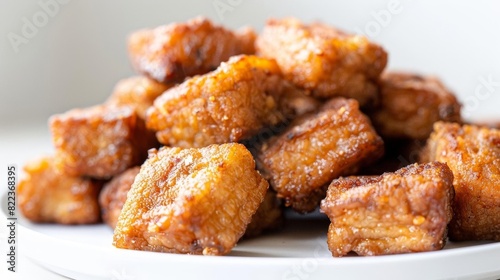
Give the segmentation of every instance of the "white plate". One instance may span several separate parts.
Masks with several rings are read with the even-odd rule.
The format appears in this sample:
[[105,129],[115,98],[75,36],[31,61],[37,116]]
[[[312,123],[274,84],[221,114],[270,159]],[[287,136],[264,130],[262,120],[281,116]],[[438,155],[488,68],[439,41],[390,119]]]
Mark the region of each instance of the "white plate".
[[218,257],[183,255],[116,249],[111,245],[112,233],[111,229],[105,225],[71,226],[33,224],[20,218],[19,237],[22,241],[19,251],[38,264],[62,275],[77,279],[105,279],[126,280],[151,279],[321,279],[495,279],[500,277],[500,243],[471,242],[465,243],[450,243],[441,251],[387,256],[367,257],[350,256],[341,258],[333,258],[327,248],[326,235],[328,220],[320,215],[313,215],[313,219],[306,219],[293,215],[284,230],[257,238],[241,241],[229,256]]

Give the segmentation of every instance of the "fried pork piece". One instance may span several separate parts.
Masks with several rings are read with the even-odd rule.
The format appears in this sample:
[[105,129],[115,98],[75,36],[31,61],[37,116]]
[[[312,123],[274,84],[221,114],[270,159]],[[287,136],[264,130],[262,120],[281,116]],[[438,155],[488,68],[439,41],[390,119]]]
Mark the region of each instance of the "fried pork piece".
[[440,120],[444,121],[457,122],[461,122],[460,110],[461,106],[456,97],[435,77],[427,77],[406,73],[395,73],[384,73],[380,79],[380,106],[371,114],[371,118],[375,127],[382,137],[387,138],[425,139],[430,135],[434,123]]
[[314,210],[325,196],[326,188],[331,181],[341,175],[347,175],[354,174],[360,166],[368,162],[377,160],[383,153],[383,142],[372,127],[368,118],[360,112],[357,102],[353,99],[335,98],[325,104],[319,112],[301,117],[292,123],[289,128],[263,146],[257,156],[259,168],[265,177],[270,180],[270,184],[277,192],[279,197],[285,199],[285,204],[300,212],[309,212]]
[[356,99],[363,105],[377,99],[377,89],[374,82],[385,67],[387,62],[387,54],[382,47],[368,41],[365,37],[347,34],[332,27],[319,23],[306,25],[296,19],[290,18],[280,20],[270,19],[257,39],[256,44],[257,53],[265,57],[276,59],[286,78],[299,87],[305,89],[315,96],[325,98],[336,96],[342,96]]
[[352,251],[363,256],[392,254],[438,250],[443,248],[446,240],[447,226],[452,217],[453,187],[453,174],[446,164],[437,162],[420,165],[416,164],[405,167],[393,173],[386,173],[380,176],[368,176],[340,178],[332,182],[328,188],[327,197],[321,202],[321,210],[328,215],[331,221],[328,233],[328,246],[334,257],[341,257]]
[[120,173],[128,168],[142,163],[147,156],[147,149],[158,146],[153,132],[146,130],[144,123],[135,113],[133,107],[121,106],[100,105],[82,109],[74,109],[62,114],[52,116],[49,121],[54,145],[56,149],[58,168],[63,169],[66,173],[76,176],[87,176],[95,178],[108,178]]
[[115,176],[112,180],[105,184],[99,196],[99,204],[101,208],[101,212],[103,221],[107,223],[110,227],[114,229],[118,221],[119,216],[127,198],[127,195],[134,181],[136,176],[140,172],[140,167],[136,166],[128,169],[122,173]]
[[454,174],[454,185],[456,194],[454,204],[454,216],[450,226],[449,236],[451,240],[461,241],[468,240],[493,240],[500,241],[500,130],[468,125],[461,126],[455,123],[438,122],[434,125],[434,129],[421,156],[421,162],[436,161],[446,162]]
[[[132,186],[136,177],[141,168],[137,166],[126,170],[126,171],[116,176],[109,182],[105,184],[99,196],[99,203],[101,208],[102,218],[110,227],[114,229],[118,221],[119,216],[127,198],[127,195]],[[263,201],[253,216],[251,221],[246,230],[244,236],[247,237],[254,237],[259,235],[264,231],[277,229],[282,226],[284,217],[282,213],[281,204],[274,191],[268,190]]]
[[137,114],[141,119],[145,120],[146,116],[146,110],[153,105],[154,100],[170,87],[170,86],[157,82],[149,78],[142,76],[135,76],[119,81],[116,85],[111,96],[110,96],[106,102],[110,104],[132,106],[135,110]]
[[269,189],[265,196],[263,201],[253,216],[251,221],[248,225],[245,232],[244,237],[249,238],[255,237],[261,235],[265,231],[275,230],[281,228],[284,223],[284,218],[280,200],[272,189]]
[[155,100],[154,106],[149,109],[147,115],[147,126],[157,132],[157,137],[160,142],[167,145],[183,147],[202,147],[207,145],[241,141],[258,133],[263,127],[275,125],[288,119],[293,112],[286,112],[286,108],[297,111],[297,105],[287,105],[286,98],[294,99],[297,93],[290,93],[290,87],[282,79],[280,71],[275,61],[253,56],[237,56],[232,58],[226,63],[222,63],[217,70],[208,74],[191,78],[179,85],[172,88]]
[[232,143],[198,148],[185,149],[164,147],[157,151],[151,151],[149,159],[143,164],[130,191],[114,232],[113,245],[119,248],[188,254],[221,255],[229,253],[239,239],[244,234],[246,227],[264,198],[268,184],[255,169],[255,162],[249,151],[241,144]]
[[206,18],[199,17],[183,23],[174,23],[147,30],[141,30],[131,34],[128,40],[128,50],[132,64],[136,71],[160,82],[166,83],[181,82],[187,77],[206,73],[218,67],[221,62],[226,61],[232,56],[240,54],[251,54],[255,53],[254,44],[256,34],[252,29],[246,28],[236,32],[231,31],[216,25]]
[[94,180],[72,176],[62,172],[55,167],[54,161],[54,157],[47,156],[27,163],[24,167],[25,176],[19,183],[17,190],[18,204],[21,211],[26,218],[32,222],[45,223],[76,224],[88,224],[95,223],[100,221],[100,209],[98,203],[98,195],[102,185],[102,182]]

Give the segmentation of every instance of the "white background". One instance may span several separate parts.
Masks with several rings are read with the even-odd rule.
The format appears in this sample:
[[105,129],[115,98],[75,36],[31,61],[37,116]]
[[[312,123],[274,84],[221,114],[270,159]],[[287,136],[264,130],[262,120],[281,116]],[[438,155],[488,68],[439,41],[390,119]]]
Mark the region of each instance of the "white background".
[[[74,107],[86,107],[106,100],[117,80],[133,75],[126,53],[126,36],[134,30],[188,19],[198,15],[205,15],[220,23],[234,28],[249,24],[260,30],[268,17],[296,16],[306,21],[319,19],[349,31],[362,31],[375,41],[383,45],[389,53],[389,69],[400,69],[439,76],[449,88],[453,90],[464,104],[464,112],[471,119],[500,118],[500,84],[485,87],[481,79],[500,83],[500,1],[491,0],[475,1],[430,1],[391,0],[321,1],[291,0],[272,1],[256,0],[218,0],[233,5],[230,10],[218,15],[213,0],[164,1],[74,0],[52,6],[49,15],[39,3],[48,3],[52,0],[27,1],[1,0],[0,8],[0,179],[4,181],[4,171],[8,163],[14,163],[19,167],[28,159],[50,151],[50,138],[46,126],[47,119],[51,114],[63,112]],[[25,261],[20,268],[26,279],[54,279]],[[34,24],[37,31],[24,34],[27,22]],[[1,225],[1,255],[5,250],[4,229]],[[12,36],[24,37],[24,42],[18,45],[12,43]],[[390,2],[395,4],[397,12],[387,8]],[[2,280],[5,269],[2,264],[0,271]]]
[[[362,1],[315,1],[293,0],[272,1],[256,0],[218,0],[227,3],[235,3],[236,7],[218,16],[212,0],[194,1],[175,1],[63,0],[68,4],[60,4],[57,12],[44,23],[40,13],[45,12],[38,1],[1,0],[0,5],[0,107],[0,118],[2,122],[20,119],[46,119],[49,115],[77,107],[89,106],[104,101],[118,79],[133,75],[126,53],[126,36],[133,30],[184,20],[199,15],[205,15],[230,27],[237,27],[249,24],[259,29],[268,17],[296,16],[307,21],[319,19],[350,31],[373,29],[374,15],[386,9],[390,0]],[[389,53],[389,68],[416,71],[421,73],[438,75],[460,98],[473,118],[477,115],[476,111],[493,117],[500,100],[500,86],[495,87],[495,92],[480,91],[477,106],[471,99],[482,77],[500,81],[500,1],[422,1],[398,0],[399,13],[378,25],[381,31],[368,33],[373,40],[383,45]],[[35,24],[35,16],[42,25],[26,43],[18,46],[16,51],[8,37],[12,33],[22,36],[23,18]],[[45,3],[51,0],[38,0]]]

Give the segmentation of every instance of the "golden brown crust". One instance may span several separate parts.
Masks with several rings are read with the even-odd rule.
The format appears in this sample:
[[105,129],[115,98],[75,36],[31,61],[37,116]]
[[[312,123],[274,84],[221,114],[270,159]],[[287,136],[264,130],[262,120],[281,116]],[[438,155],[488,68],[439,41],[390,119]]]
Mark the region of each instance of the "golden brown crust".
[[453,172],[454,176],[455,197],[454,216],[450,226],[449,239],[460,241],[469,240],[493,240],[500,241],[500,130],[468,125],[459,126],[460,124],[439,122],[434,125],[434,129],[421,156],[421,162],[436,161],[446,162]]
[[[107,223],[110,227],[114,229],[118,221],[119,216],[127,198],[127,195],[132,186],[136,177],[140,170],[140,167],[133,167],[128,169],[124,172],[116,176],[109,182],[105,184],[99,196],[99,202],[101,209],[102,220]],[[269,189],[266,194],[263,201],[252,218],[245,231],[244,238],[252,238],[260,235],[265,231],[274,230],[278,229],[283,225],[284,219],[281,202],[276,196],[276,194],[273,190]]]
[[338,257],[343,256],[352,251],[364,256],[428,251],[442,249],[445,245],[447,226],[452,217],[453,187],[453,175],[450,169],[444,163],[434,162],[421,165],[414,164],[399,170],[394,173],[386,173],[380,176],[368,176],[341,178],[333,181],[329,186],[327,196],[322,202],[321,210],[329,216],[331,223],[328,233],[328,245],[333,256]]
[[153,132],[147,130],[143,121],[136,116],[133,108],[126,106],[99,105],[83,109],[74,109],[62,114],[52,116],[49,121],[54,145],[57,155],[56,159],[58,168],[63,169],[66,173],[76,176],[87,176],[95,178],[109,178],[124,171],[128,168],[142,163],[147,156],[147,150],[158,145]]
[[153,105],[154,100],[172,86],[157,82],[149,78],[142,76],[135,76],[129,78],[120,80],[115,86],[112,94],[106,102],[110,104],[130,106],[134,108],[137,114],[141,119],[145,120],[146,116],[146,112],[149,107]]
[[265,57],[276,59],[286,78],[299,87],[305,89],[315,96],[326,98],[336,96],[342,96],[356,99],[363,105],[377,99],[377,89],[374,82],[385,67],[387,62],[387,54],[382,47],[370,42],[364,37],[347,34],[332,27],[319,23],[307,25],[292,17],[279,20],[275,19],[269,19],[263,31],[258,37],[256,43],[257,53]]
[[230,56],[241,54],[251,54],[255,53],[254,42],[256,35],[253,30],[246,28],[239,32],[234,32],[213,24],[209,19],[198,17],[183,23],[175,23],[146,30],[137,31],[129,36],[128,43],[128,49],[131,62],[137,72],[163,83],[181,82],[187,77],[206,73],[215,69],[220,63],[228,60]]
[[246,227],[264,198],[268,184],[255,169],[255,163],[250,153],[242,144],[232,144],[212,145],[207,147],[187,149],[162,147],[159,151],[151,151],[149,158],[142,166],[129,193],[114,233],[113,245],[120,248],[189,254],[222,255],[229,253],[244,232]]
[[260,169],[265,177],[270,180],[270,184],[277,192],[279,197],[284,199],[287,206],[291,206],[299,212],[308,212],[313,211],[324,197],[327,185],[337,176],[354,174],[358,167],[367,162],[377,160],[383,153],[383,142],[372,127],[368,118],[360,112],[356,101],[351,99],[335,98],[325,104],[319,112],[301,117],[295,121],[281,134],[262,147],[257,157]]
[[120,213],[127,198],[128,191],[130,190],[135,178],[140,171],[140,167],[136,166],[128,169],[125,171],[115,176],[112,180],[105,184],[102,190],[99,195],[99,203],[101,210],[102,220],[109,225],[113,230],[116,226]]
[[253,56],[237,56],[232,58],[226,63],[222,63],[217,70],[206,75],[193,77],[167,91],[154,101],[154,106],[149,109],[147,115],[147,126],[156,131],[158,140],[167,145],[183,147],[202,147],[207,145],[241,141],[254,135],[263,127],[275,125],[286,120],[288,116],[283,111],[283,106],[281,101],[290,89],[282,80],[280,71],[275,61]]
[[435,77],[425,77],[414,74],[395,72],[389,72],[382,75],[379,82],[380,90],[380,105],[371,115],[373,123],[380,135],[385,138],[395,138],[426,139],[432,131],[432,127],[435,122],[440,121],[461,122],[460,110],[461,106],[456,97]]
[[17,195],[19,208],[24,216],[32,222],[45,223],[76,224],[90,224],[100,222],[100,209],[98,203],[98,195],[103,182],[73,176],[63,173],[55,167],[54,161],[54,157],[48,156],[35,160],[31,161],[24,166],[25,177],[21,179],[17,188]]
[[[127,199],[127,195],[141,167],[137,166],[128,169],[124,172],[115,176],[112,180],[105,184],[99,196],[99,204],[101,207],[101,213],[103,221],[108,224],[111,228],[115,228],[122,209]],[[278,229],[282,227],[284,222],[284,218],[280,199],[276,198],[276,193],[272,190],[268,190],[261,204],[253,216],[245,231],[244,238],[252,238],[260,235],[265,231]]]

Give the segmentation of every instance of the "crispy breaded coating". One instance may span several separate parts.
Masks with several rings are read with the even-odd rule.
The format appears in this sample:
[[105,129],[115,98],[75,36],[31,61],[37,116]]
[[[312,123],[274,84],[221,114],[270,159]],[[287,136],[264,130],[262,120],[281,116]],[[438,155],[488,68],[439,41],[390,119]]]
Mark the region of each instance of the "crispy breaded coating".
[[461,241],[468,240],[493,240],[500,241],[500,130],[468,125],[461,125],[454,123],[437,122],[424,150],[421,157],[421,162],[434,161],[446,162],[454,174],[455,199],[454,204],[454,216],[450,226],[449,236],[451,240]]
[[24,167],[24,178],[21,179],[17,188],[17,192],[18,206],[25,218],[33,222],[42,223],[77,224],[88,224],[100,222],[100,209],[98,203],[98,195],[102,185],[102,182],[94,180],[72,176],[58,170],[54,163],[54,157],[50,156],[46,156],[39,159],[28,162]]
[[230,142],[236,142],[249,138],[259,132],[263,127],[275,125],[286,120],[288,116],[284,112],[280,101],[289,89],[282,79],[280,71],[275,61],[253,56],[237,56],[232,58],[226,63],[222,63],[217,70],[206,75],[193,77],[167,91],[154,101],[154,106],[148,110],[146,123],[149,128],[158,131],[156,135],[159,141],[166,145],[184,147],[201,147],[213,144],[220,144]]
[[99,105],[83,109],[74,109],[62,114],[52,116],[49,121],[54,146],[56,150],[57,167],[69,174],[76,176],[87,176],[95,178],[109,178],[124,171],[128,168],[142,163],[147,156],[147,150],[158,145],[153,132],[147,130],[144,123],[135,113],[133,107],[123,106]]
[[363,256],[392,254],[438,250],[443,248],[446,240],[447,226],[452,217],[453,187],[453,174],[446,164],[437,162],[420,165],[416,164],[405,167],[393,173],[385,173],[380,176],[368,176],[340,178],[332,182],[328,188],[327,197],[321,202],[321,210],[330,217],[331,222],[328,233],[328,246],[334,257],[341,257],[352,251]]
[[382,47],[370,42],[364,36],[351,35],[321,23],[315,23],[307,25],[294,18],[287,18],[279,20],[272,19],[268,21],[263,31],[258,37],[256,43],[257,54],[265,57],[276,59],[287,80],[308,91],[313,95],[317,97],[327,98],[337,96],[342,96],[357,99],[362,106],[377,99],[377,89],[374,82],[385,67],[387,62],[387,54]]
[[251,54],[255,52],[254,43],[256,36],[255,32],[249,28],[245,28],[238,32],[228,30],[221,26],[215,25],[206,18],[198,17],[183,23],[174,23],[150,29],[137,31],[130,35],[128,39],[128,50],[131,62],[136,71],[159,82],[168,83],[182,82],[186,77],[207,73],[217,68],[221,62],[227,61],[231,56],[242,54]]
[[284,217],[283,213],[281,200],[277,196],[276,192],[271,189],[269,189],[266,194],[263,201],[253,216],[251,221],[248,225],[246,229],[245,233],[243,237],[248,238],[252,238],[261,235],[263,232],[268,231],[276,230],[282,227],[284,223]]
[[331,181],[339,176],[354,174],[361,165],[377,160],[383,153],[383,142],[372,127],[368,118],[359,110],[357,102],[353,99],[335,98],[325,104],[319,112],[301,117],[292,123],[289,128],[263,146],[257,156],[259,168],[265,177],[270,180],[270,184],[277,192],[279,197],[285,199],[285,205],[290,206],[300,212],[309,212],[314,210],[325,196],[326,188]]
[[242,144],[232,143],[198,148],[185,149],[164,147],[157,151],[151,151],[148,159],[142,166],[130,191],[114,232],[113,245],[120,248],[188,254],[221,255],[228,254],[243,234],[252,217],[263,200],[269,184],[255,169],[255,162],[249,151]]
[[136,166],[128,169],[122,173],[115,176],[112,180],[105,184],[102,190],[99,195],[99,203],[101,210],[102,220],[114,229],[118,221],[119,216],[127,198],[127,195],[136,177],[140,170],[140,166]]
[[135,110],[137,114],[141,119],[145,120],[146,116],[146,110],[153,105],[154,100],[164,92],[171,87],[162,83],[157,82],[149,78],[142,76],[136,76],[121,80],[116,85],[111,96],[110,96],[106,102],[110,104],[132,106]]
[[460,110],[461,106],[454,94],[445,87],[437,78],[421,76],[415,74],[392,72],[382,74],[379,84],[380,88],[380,106],[370,115],[375,127],[382,137],[389,138],[426,139],[432,131],[433,124],[438,121],[461,122]]

